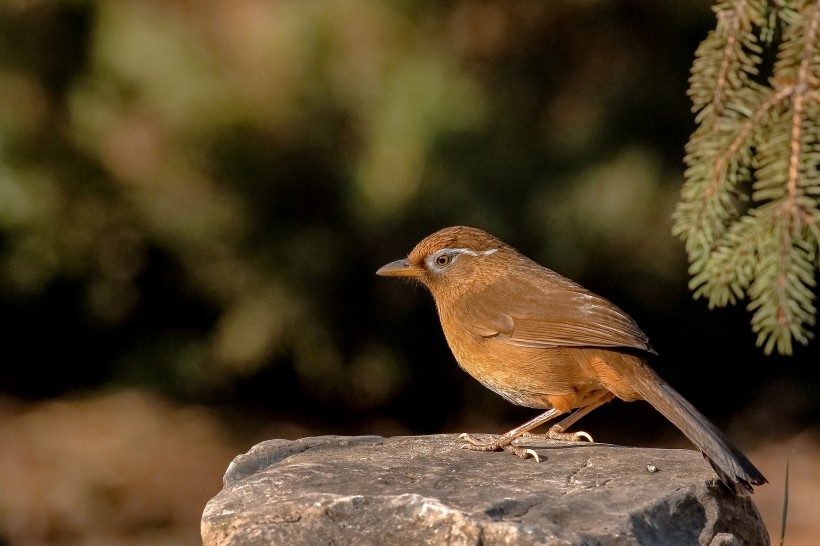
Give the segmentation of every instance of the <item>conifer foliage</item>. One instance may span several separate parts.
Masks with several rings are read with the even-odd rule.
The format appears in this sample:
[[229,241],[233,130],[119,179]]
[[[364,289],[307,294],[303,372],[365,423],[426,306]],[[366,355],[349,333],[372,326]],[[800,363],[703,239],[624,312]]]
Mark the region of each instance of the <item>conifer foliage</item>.
[[690,286],[696,298],[708,298],[710,307],[723,306],[747,298],[757,343],[768,355],[776,348],[780,354],[791,354],[794,342],[808,344],[816,318],[815,292],[820,234],[820,0],[733,0],[716,3],[717,25],[698,48],[692,69],[689,92],[698,125],[687,145],[685,184],[674,217],[674,233],[684,241],[690,262]]

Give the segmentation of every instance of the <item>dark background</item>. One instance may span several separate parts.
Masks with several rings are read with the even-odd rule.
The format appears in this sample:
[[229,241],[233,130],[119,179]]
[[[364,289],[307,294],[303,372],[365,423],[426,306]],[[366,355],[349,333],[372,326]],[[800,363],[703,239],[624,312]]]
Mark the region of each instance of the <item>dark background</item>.
[[[431,298],[422,289],[374,276],[376,268],[407,253],[419,239],[444,226],[462,224],[485,228],[536,260],[614,301],[637,320],[660,355],[651,362],[659,373],[746,449],[771,454],[771,468],[782,474],[793,439],[816,446],[819,419],[818,346],[798,347],[793,357],[766,357],[756,348],[744,307],[713,310],[690,296],[683,245],[671,236],[671,216],[682,181],[684,144],[695,127],[685,89],[694,50],[715,23],[708,1],[658,2],[648,0],[451,2],[243,0],[230,2],[90,1],[0,3],[0,310],[5,358],[0,369],[1,467],[20,476],[17,491],[0,494],[0,543],[63,542],[94,537],[131,544],[166,536],[195,544],[197,520],[230,458],[263,438],[326,434],[391,434],[505,430],[535,413],[506,403],[459,370],[445,344]],[[679,434],[647,405],[614,402],[581,423],[599,441],[637,445],[685,445]],[[145,456],[102,473],[88,460],[126,460],[136,450]],[[134,469],[161,482],[165,472],[179,487],[154,490]],[[60,490],[38,478],[71,475]],[[776,487],[770,520],[780,517]],[[97,516],[103,504],[113,517]],[[800,526],[798,504],[791,525]]]

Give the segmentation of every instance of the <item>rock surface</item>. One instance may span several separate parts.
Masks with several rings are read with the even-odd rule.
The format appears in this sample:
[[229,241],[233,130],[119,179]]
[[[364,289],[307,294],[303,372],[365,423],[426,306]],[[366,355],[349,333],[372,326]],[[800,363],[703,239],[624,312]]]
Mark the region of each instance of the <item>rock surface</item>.
[[646,449],[582,443],[572,444],[536,439],[525,439],[541,456],[541,463],[498,452],[477,452],[458,449],[460,442],[456,435],[428,436],[383,438],[376,436],[350,437],[329,436],[263,442],[233,460],[224,477],[224,489],[205,506],[201,527],[204,545],[309,544],[410,544],[491,545],[499,544],[596,545],[691,545],[720,546],[769,544],[768,534],[750,497],[734,497],[718,481],[698,452],[683,450]]

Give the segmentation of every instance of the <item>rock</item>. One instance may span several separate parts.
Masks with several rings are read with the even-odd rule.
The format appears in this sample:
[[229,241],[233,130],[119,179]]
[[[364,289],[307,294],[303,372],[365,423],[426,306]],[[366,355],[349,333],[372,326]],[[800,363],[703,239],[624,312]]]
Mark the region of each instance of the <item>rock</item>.
[[541,463],[504,453],[461,450],[457,435],[382,438],[377,436],[350,437],[328,436],[263,442],[233,460],[224,477],[224,489],[205,506],[201,528],[204,546],[290,544],[406,544],[493,545],[497,544],[598,545],[768,545],[768,534],[750,497],[735,497],[721,485],[708,465],[696,451],[630,448],[601,444],[552,442],[548,440],[525,439],[540,455]]

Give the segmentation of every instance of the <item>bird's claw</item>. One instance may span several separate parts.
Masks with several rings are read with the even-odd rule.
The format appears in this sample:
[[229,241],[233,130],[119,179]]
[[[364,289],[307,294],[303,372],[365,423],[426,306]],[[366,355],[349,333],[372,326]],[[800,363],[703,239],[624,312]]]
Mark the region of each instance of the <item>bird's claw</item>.
[[503,449],[498,439],[486,442],[479,440],[466,433],[459,434],[459,439],[465,440],[467,443],[460,445],[460,449],[467,449],[477,451],[495,451]]
[[594,440],[589,433],[583,431],[571,432],[573,433],[564,432],[563,428],[556,424],[548,430],[547,436],[551,439],[563,441],[578,442],[583,439],[594,444]]
[[459,438],[465,440],[467,443],[460,445],[460,449],[466,449],[476,451],[496,451],[503,450],[513,454],[523,459],[530,457],[534,458],[536,462],[540,463],[540,457],[533,449],[516,446],[509,442],[504,442],[500,437],[488,442],[483,442],[474,438],[466,433],[462,433]]
[[511,444],[503,449],[506,451],[508,451],[518,456],[524,460],[530,456],[537,462],[535,463],[540,463],[540,458],[536,451],[530,448],[522,448]]
[[572,432],[573,433],[564,432],[563,428],[558,425],[553,425],[546,434],[538,434],[527,432],[523,433],[520,437],[545,437],[553,440],[571,442],[578,442],[584,440],[594,444],[594,440],[590,434],[584,431]]

